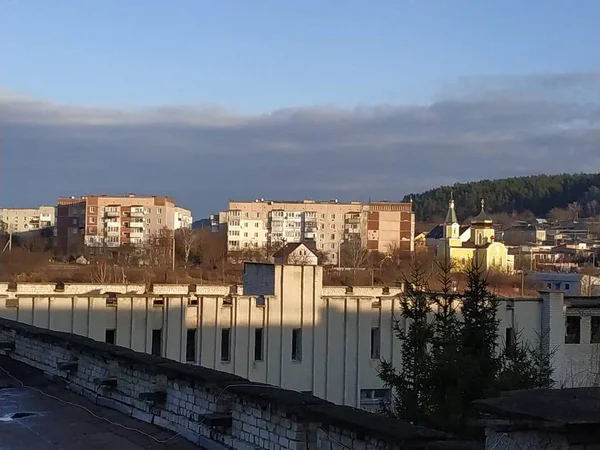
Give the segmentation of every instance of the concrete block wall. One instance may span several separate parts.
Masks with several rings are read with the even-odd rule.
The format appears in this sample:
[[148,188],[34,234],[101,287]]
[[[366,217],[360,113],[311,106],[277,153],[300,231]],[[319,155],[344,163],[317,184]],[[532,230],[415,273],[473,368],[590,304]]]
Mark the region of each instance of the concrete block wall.
[[[8,352],[9,357],[45,371],[52,378],[62,380],[68,388],[103,406],[118,410],[125,414],[176,432],[205,448],[222,449],[340,450],[346,448],[372,450],[410,448],[413,439],[421,445],[427,441],[451,440],[448,435],[403,423],[349,407],[338,406],[310,395],[253,382],[234,375],[205,368],[183,364],[67,333],[52,331],[0,318],[0,341],[14,342],[14,349]],[[165,392],[165,400],[160,403],[139,400],[140,393]],[[77,370],[66,372],[57,369],[58,362],[77,361]],[[116,378],[116,388],[99,386],[98,379]],[[228,418],[229,423],[216,423],[212,420]]]

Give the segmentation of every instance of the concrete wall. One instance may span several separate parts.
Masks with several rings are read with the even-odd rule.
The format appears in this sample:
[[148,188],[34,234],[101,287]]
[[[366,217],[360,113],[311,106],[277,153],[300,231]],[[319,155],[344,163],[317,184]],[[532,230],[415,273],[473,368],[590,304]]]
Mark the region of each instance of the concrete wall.
[[[8,289],[8,285],[0,285],[0,317],[53,330],[73,333],[100,341],[106,340],[106,330],[116,330],[116,344],[151,354],[153,330],[161,330],[160,355],[186,363],[188,330],[194,330],[194,358],[190,363],[231,373],[253,380],[313,394],[338,404],[361,407],[361,391],[385,388],[377,374],[380,358],[371,358],[371,328],[378,328],[380,335],[379,355],[400,367],[400,344],[392,333],[392,316],[400,317],[398,294],[401,288],[354,287],[351,293],[346,293],[347,288],[322,288],[322,267],[248,264],[247,270],[250,280],[244,289],[252,295],[241,295],[241,286],[234,295],[230,286],[153,285],[148,293],[142,285],[116,285],[66,284],[57,292],[55,284],[19,283],[14,291]],[[223,330],[230,330],[230,358],[224,362],[221,357]],[[262,329],[262,360],[255,360],[256,329]],[[294,359],[292,349],[294,330],[300,330],[300,355]],[[108,292],[120,293],[112,300],[107,300]]]
[[[49,377],[63,382],[70,389],[103,406],[115,409],[133,417],[176,432],[206,449],[223,450],[229,449],[320,450],[363,449],[367,450],[413,448],[414,443],[425,449],[428,441],[448,440],[450,436],[348,407],[340,407],[312,396],[252,382],[246,379],[201,367],[193,367],[65,333],[59,333],[0,319],[0,341],[13,344],[13,349],[8,351],[11,358],[45,371]],[[163,398],[149,401],[141,399],[140,394],[162,393]],[[59,370],[58,364],[70,361],[77,363],[70,371]],[[115,379],[114,387],[101,386],[100,380]],[[447,448],[457,448],[449,441]]]

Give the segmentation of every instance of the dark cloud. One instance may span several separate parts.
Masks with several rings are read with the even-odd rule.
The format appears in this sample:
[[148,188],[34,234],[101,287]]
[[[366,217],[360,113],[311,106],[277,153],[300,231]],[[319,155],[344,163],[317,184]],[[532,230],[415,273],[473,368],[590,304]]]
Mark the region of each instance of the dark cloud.
[[199,216],[224,208],[229,199],[275,198],[280,199],[337,198],[341,200],[400,199],[404,194],[454,182],[535,173],[600,171],[600,119],[598,74],[567,74],[505,79],[472,80],[454,88],[453,96],[446,91],[443,98],[428,106],[376,106],[345,110],[326,107],[281,109],[265,115],[243,116],[217,107],[195,108],[177,106],[135,110],[104,109],[61,105],[0,92],[0,201],[3,206],[22,206],[54,202],[58,196],[106,193],[168,194]]

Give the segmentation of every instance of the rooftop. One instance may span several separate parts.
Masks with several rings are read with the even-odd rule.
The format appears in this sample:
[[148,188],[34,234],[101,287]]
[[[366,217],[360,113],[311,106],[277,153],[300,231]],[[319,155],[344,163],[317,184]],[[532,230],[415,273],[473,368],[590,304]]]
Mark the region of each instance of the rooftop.
[[[0,356],[0,435],[3,449],[18,450],[45,449],[53,448],[68,450],[82,449],[91,450],[120,449],[124,450],[161,449],[175,449],[190,450],[199,448],[180,436],[176,436],[171,432],[126,416],[116,411],[98,406],[87,400],[46,379],[41,371],[4,356]],[[3,369],[29,387],[25,387],[1,369]]]
[[501,419],[509,420],[515,423],[520,422],[534,422],[548,426],[557,427],[572,425],[595,425],[600,424],[600,388],[572,388],[570,389],[539,389],[524,391],[513,391],[504,393],[501,397],[475,401],[475,405],[481,412],[489,414]]

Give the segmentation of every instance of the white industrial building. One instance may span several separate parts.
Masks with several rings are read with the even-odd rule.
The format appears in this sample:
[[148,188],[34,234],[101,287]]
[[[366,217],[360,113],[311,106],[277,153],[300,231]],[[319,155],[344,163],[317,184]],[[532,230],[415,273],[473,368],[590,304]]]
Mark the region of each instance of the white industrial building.
[[[36,283],[0,284],[0,316],[41,327],[73,333],[177,360],[236,374],[253,380],[313,394],[339,404],[368,408],[389,396],[377,374],[380,359],[392,360],[398,368],[401,364],[401,343],[393,334],[393,317],[401,319],[399,299],[401,288],[369,287],[327,287],[322,284],[323,267],[313,265],[283,265],[250,263],[245,266],[244,287],[193,285],[155,285],[148,289],[142,284],[117,285]],[[593,385],[599,381],[600,349],[600,298],[564,297],[562,292],[545,292],[538,298],[502,300],[499,309],[501,339],[517,332],[523,338],[553,354],[556,385],[562,387]]]

